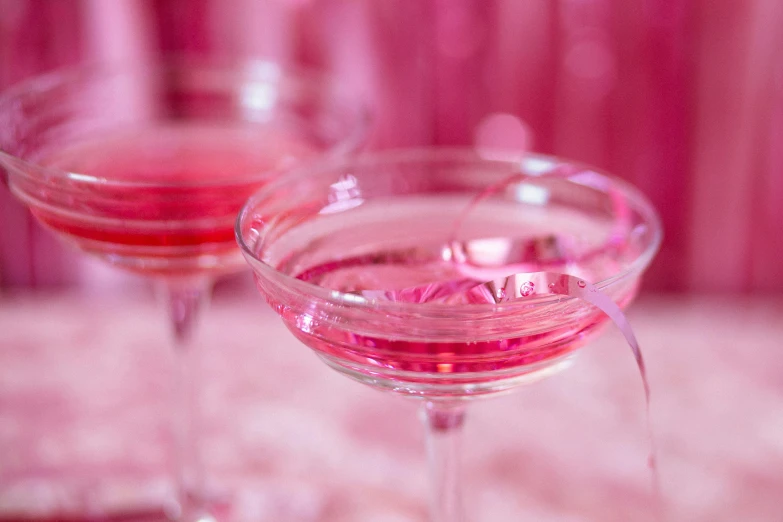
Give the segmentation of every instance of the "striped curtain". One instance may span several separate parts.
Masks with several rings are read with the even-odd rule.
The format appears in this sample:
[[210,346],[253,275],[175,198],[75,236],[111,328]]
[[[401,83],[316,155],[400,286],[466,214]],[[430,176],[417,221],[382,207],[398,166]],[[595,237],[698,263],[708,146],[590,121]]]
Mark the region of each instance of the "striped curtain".
[[[366,91],[376,106],[377,125],[371,146],[472,145],[484,139],[522,139],[533,149],[591,163],[632,181],[652,199],[662,214],[667,238],[648,278],[648,288],[663,291],[779,291],[783,289],[783,30],[783,2],[772,0],[389,0],[89,0],[66,2],[43,0],[0,0],[0,88],[43,70],[88,59],[154,60],[161,51],[251,56],[327,69]],[[79,268],[79,256],[59,246],[0,186],[0,286],[84,285],[92,272]]]

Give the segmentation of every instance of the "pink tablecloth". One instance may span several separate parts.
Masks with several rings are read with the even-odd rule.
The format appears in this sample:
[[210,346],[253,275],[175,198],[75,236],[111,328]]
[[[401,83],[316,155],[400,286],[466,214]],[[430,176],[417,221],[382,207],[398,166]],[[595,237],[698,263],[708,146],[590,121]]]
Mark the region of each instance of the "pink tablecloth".
[[[332,372],[290,336],[259,299],[218,297],[203,328],[207,367],[202,386],[206,413],[202,433],[213,491],[231,493],[230,519],[259,520],[284,508],[296,520],[389,522],[426,519],[426,477],[421,433],[414,403],[366,388]],[[71,295],[0,297],[0,516],[77,509],[97,496],[117,507],[146,499],[153,503],[168,491],[166,465],[170,454],[166,428],[167,396],[171,358],[163,338],[165,331],[153,304],[145,294],[110,298]],[[783,521],[783,359],[781,351],[783,299],[654,298],[643,299],[630,314],[648,357],[654,396],[653,407],[665,501],[672,521]],[[513,394],[473,405],[465,439],[466,504],[472,521],[651,521],[643,397],[634,364],[619,335],[613,332],[583,351],[569,370]]]

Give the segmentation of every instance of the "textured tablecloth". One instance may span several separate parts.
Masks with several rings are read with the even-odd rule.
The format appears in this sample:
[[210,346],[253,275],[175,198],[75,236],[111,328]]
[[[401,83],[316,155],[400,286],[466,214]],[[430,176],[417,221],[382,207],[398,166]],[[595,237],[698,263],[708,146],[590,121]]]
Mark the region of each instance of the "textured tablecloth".
[[[258,297],[224,295],[218,295],[201,330],[205,367],[202,387],[205,417],[200,431],[210,477],[210,489],[230,506],[222,516],[236,520],[273,520],[394,522],[426,519],[427,486],[422,435],[414,402],[378,392],[334,373],[294,339]],[[167,472],[171,457],[167,419],[173,358],[165,340],[166,330],[154,301],[145,293],[111,297],[77,294],[0,296],[0,517],[78,512],[93,503],[118,509],[146,502],[153,506],[171,490]],[[630,315],[648,359],[664,498],[670,521],[783,521],[783,298],[692,298],[652,296],[639,300]],[[514,393],[471,405],[464,441],[465,502],[471,521],[652,521],[643,395],[633,360],[619,333],[610,332],[583,350],[566,371]]]

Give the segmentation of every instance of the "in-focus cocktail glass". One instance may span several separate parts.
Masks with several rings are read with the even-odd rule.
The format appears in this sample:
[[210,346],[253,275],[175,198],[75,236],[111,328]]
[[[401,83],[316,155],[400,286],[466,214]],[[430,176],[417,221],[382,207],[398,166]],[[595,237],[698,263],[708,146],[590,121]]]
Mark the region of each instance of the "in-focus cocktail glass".
[[466,400],[498,394],[561,369],[572,354],[610,322],[604,312],[587,301],[566,294],[570,280],[557,274],[573,275],[574,287],[607,296],[622,309],[636,297],[642,275],[661,243],[661,226],[654,210],[642,194],[624,182],[584,166],[538,155],[503,160],[483,157],[471,151],[431,149],[387,152],[313,165],[284,176],[255,194],[241,211],[236,230],[241,249],[253,269],[258,288],[292,333],[335,370],[373,387],[421,399],[433,481],[432,520],[438,522],[462,520],[457,463]]
[[172,328],[178,363],[176,407],[172,413],[177,438],[179,499],[174,515],[191,521],[205,516],[203,481],[195,431],[198,356],[189,342],[215,277],[245,268],[233,237],[234,222],[238,211],[250,195],[294,163],[349,153],[362,144],[368,124],[365,106],[330,79],[308,71],[287,71],[266,61],[211,62],[180,59],[150,64],[99,65],[53,73],[21,84],[0,98],[0,164],[11,192],[27,205],[37,220],[67,242],[118,267],[153,279],[160,290]]

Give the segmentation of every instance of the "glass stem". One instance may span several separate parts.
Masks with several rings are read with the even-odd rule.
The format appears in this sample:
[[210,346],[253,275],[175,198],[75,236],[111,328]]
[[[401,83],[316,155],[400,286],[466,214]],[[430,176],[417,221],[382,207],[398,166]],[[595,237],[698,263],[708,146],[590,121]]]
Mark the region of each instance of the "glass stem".
[[460,444],[465,411],[464,405],[429,401],[424,403],[421,409],[421,417],[425,428],[431,489],[430,508],[431,522],[464,522],[464,516],[462,504],[460,466]]
[[202,313],[208,306],[211,289],[211,281],[203,278],[167,278],[158,282],[158,289],[168,317],[175,356],[173,382],[174,390],[171,421],[175,453],[175,485],[177,489],[177,513],[173,513],[176,519],[189,522],[204,518],[206,514],[203,465],[198,445],[200,410],[199,386],[201,367],[201,354],[193,340]]

